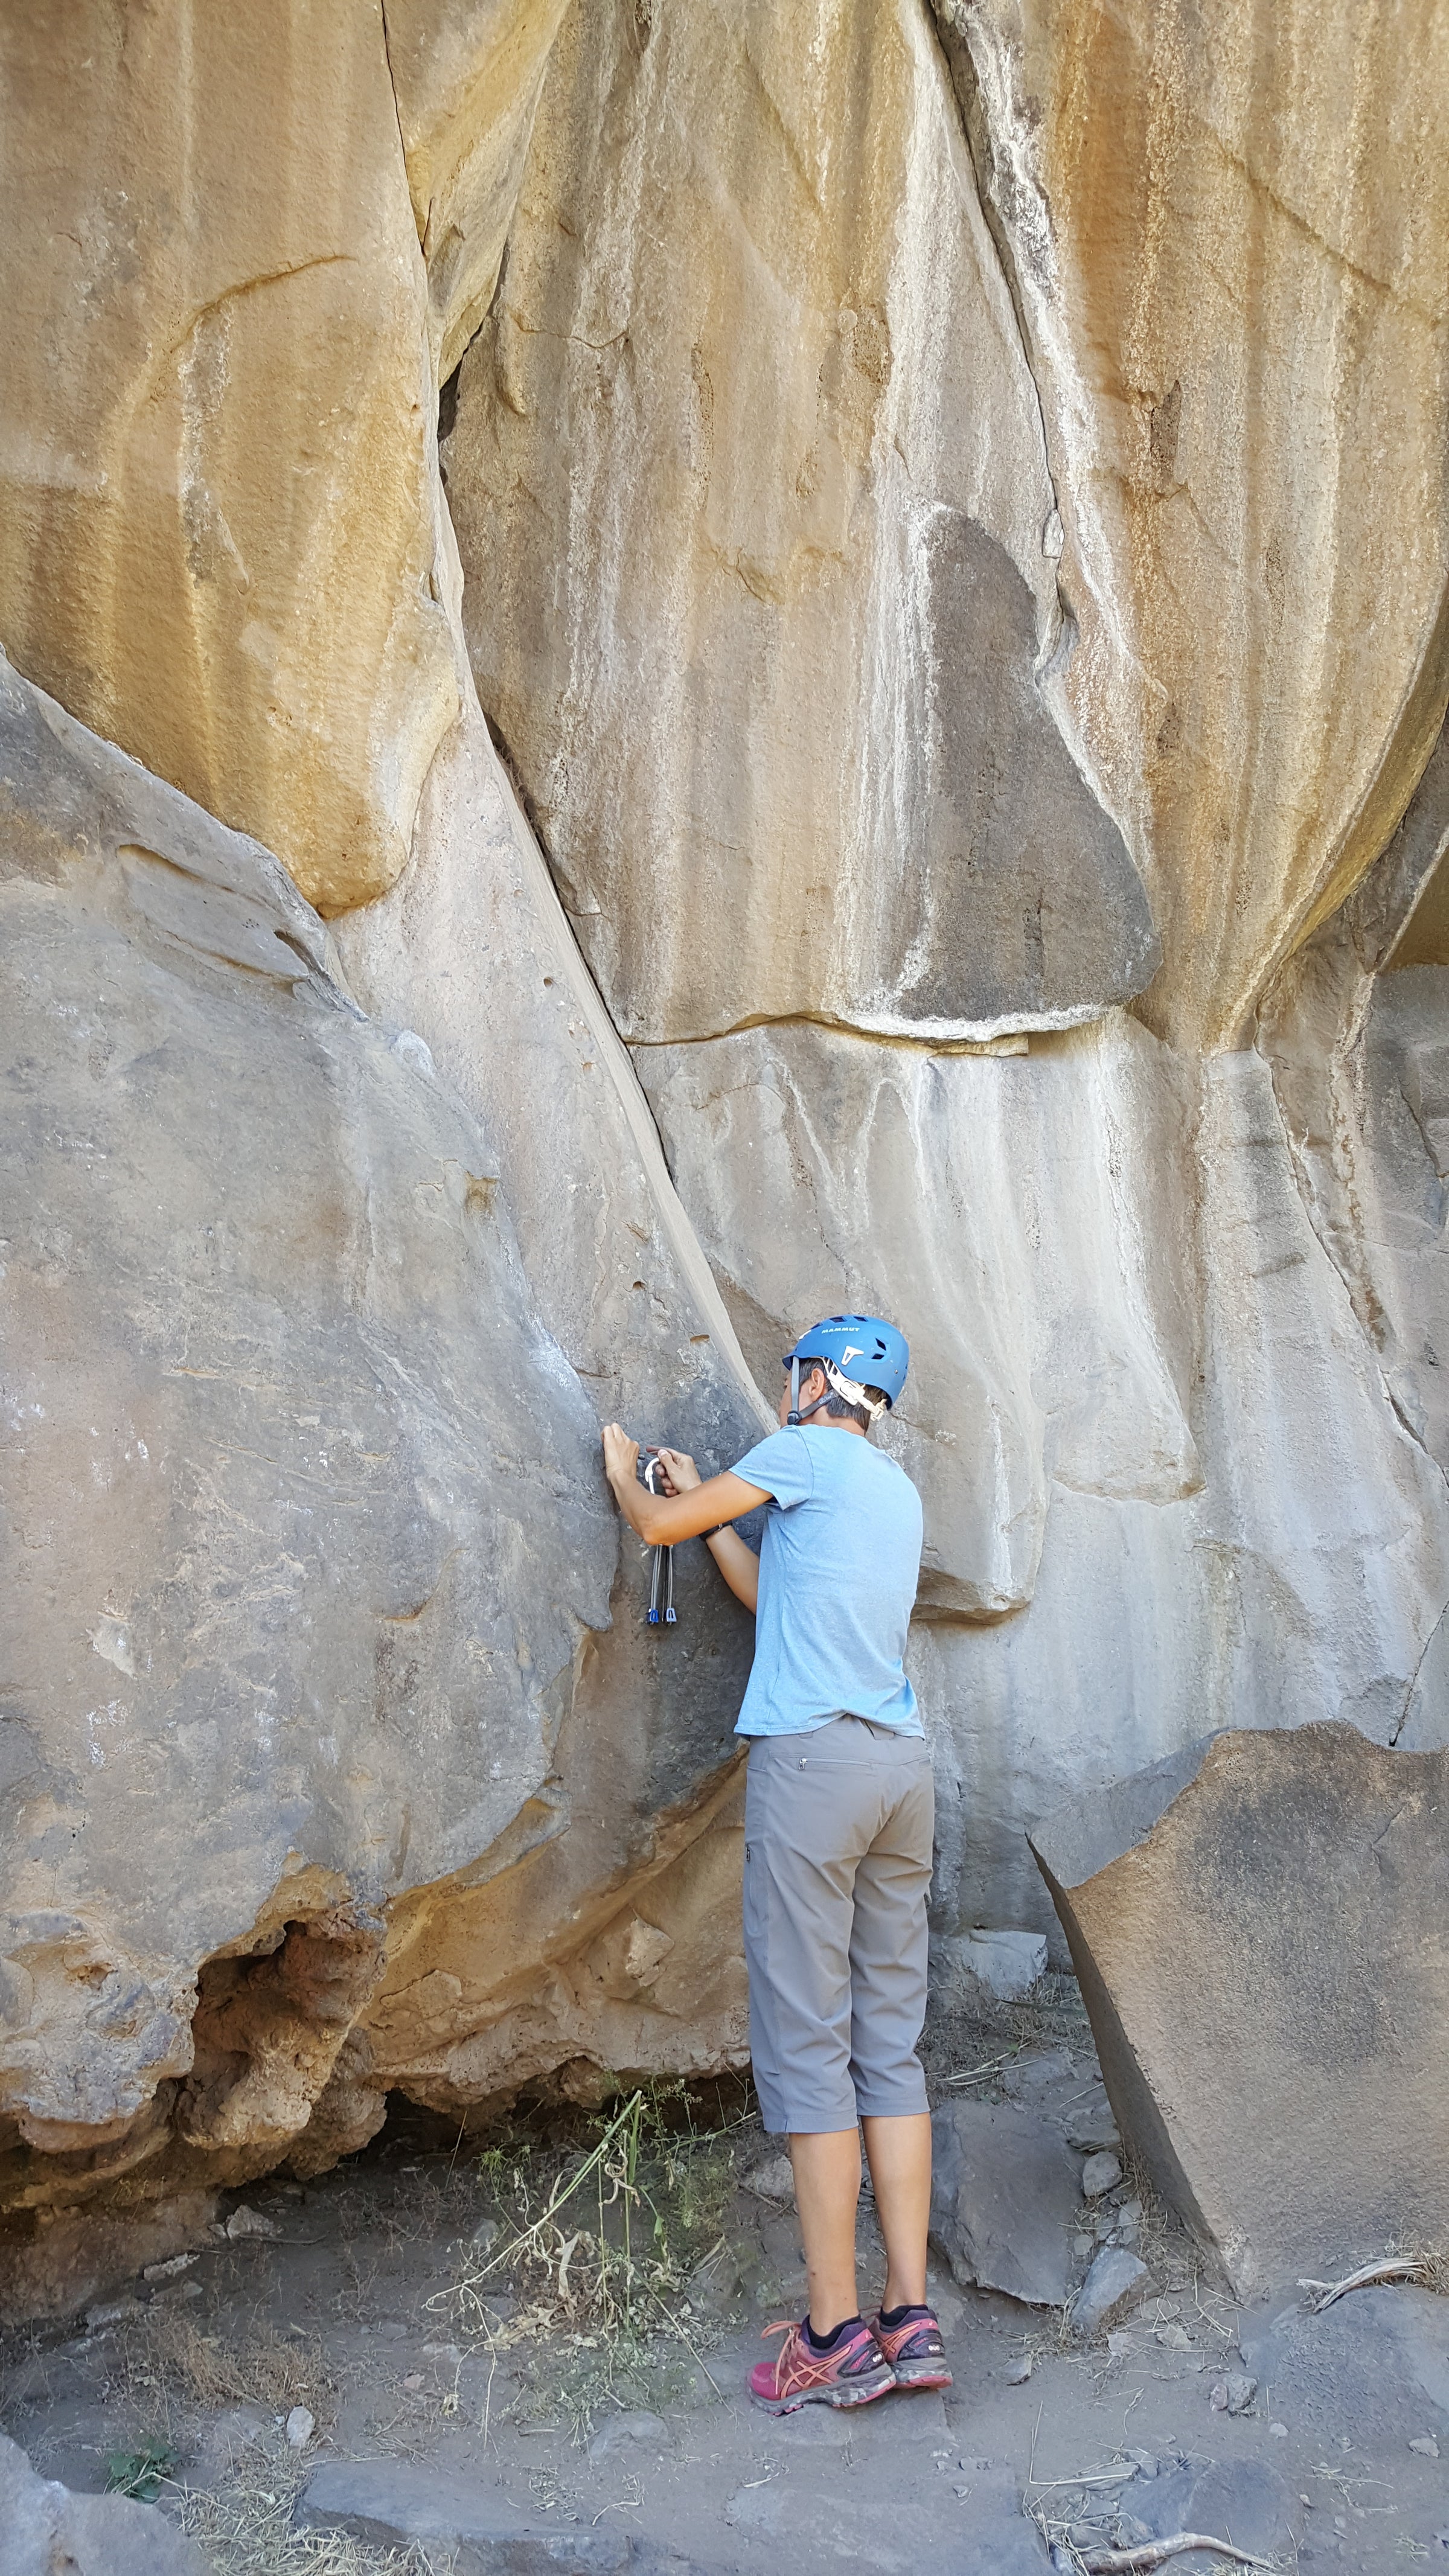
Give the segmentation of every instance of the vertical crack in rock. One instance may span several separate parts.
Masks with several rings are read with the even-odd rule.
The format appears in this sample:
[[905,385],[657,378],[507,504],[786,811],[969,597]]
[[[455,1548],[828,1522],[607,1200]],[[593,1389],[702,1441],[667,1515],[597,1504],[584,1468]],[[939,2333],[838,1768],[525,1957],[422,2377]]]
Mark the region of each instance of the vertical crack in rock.
[[[1022,358],[1036,398],[1046,470],[1051,489],[1055,525],[1043,530],[1043,548],[1048,551],[1049,539],[1060,544],[1061,512],[1046,409],[1038,380],[1031,331],[1014,247],[999,202],[996,166],[984,96],[971,50],[968,12],[962,0],[920,0],[939,46],[957,105],[983,218],[995,247],[1003,280],[1016,320]],[[1077,622],[1058,571],[1055,587],[1056,628],[1044,636],[1036,674],[1039,681],[1055,677],[1064,669],[1076,642]]]

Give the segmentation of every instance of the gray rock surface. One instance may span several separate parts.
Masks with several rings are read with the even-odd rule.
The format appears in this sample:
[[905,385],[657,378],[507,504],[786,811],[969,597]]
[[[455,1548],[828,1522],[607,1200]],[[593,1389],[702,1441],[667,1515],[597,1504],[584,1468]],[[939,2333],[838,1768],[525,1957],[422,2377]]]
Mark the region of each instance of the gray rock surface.
[[[1292,2564],[1302,2520],[1294,2494],[1281,2474],[1266,2463],[1250,2459],[1170,2469],[1150,2483],[1134,2479],[1130,2494],[1130,2510],[1154,2539],[1186,2530],[1230,2540],[1235,2546],[1276,2564]],[[1197,2576],[1221,2570],[1224,2562],[1215,2555],[1193,2552],[1171,2562]]]
[[[378,1972],[383,1900],[479,1861],[540,1797],[583,1633],[606,1622],[617,1533],[597,1479],[592,1408],[538,1321],[476,1127],[348,998],[328,936],[273,860],[99,742],[6,669],[0,706],[8,1056],[6,1350],[19,1437],[7,1486],[20,1578],[5,1588],[11,1668],[26,1678],[5,1722],[14,1837],[6,1873],[9,2018],[0,2100],[32,2146],[102,2146],[163,2097],[197,2145],[279,2141],[299,2131]],[[212,1956],[217,2065],[197,2061],[197,1976]]]
[[[1222,2256],[1240,2292],[1294,2269],[1334,2278],[1397,2240],[1437,2244],[1449,2227],[1449,1753],[1402,1753],[1375,1746],[1346,1724],[1223,1734],[1045,1820],[1031,1842],[1068,1934],[1121,2131],[1147,2161],[1163,2194]],[[1324,2067],[1333,2066],[1333,2119],[1322,2118]]]
[[1081,2212],[1080,2168],[1054,2127],[1040,2115],[999,2105],[957,2102],[938,2109],[932,2121],[934,2160],[931,2229],[959,2281],[1001,2291],[1030,2305],[1061,2306],[1069,2292],[1070,2238]]
[[1048,1966],[1046,1937],[1035,1932],[975,1930],[937,1943],[932,1955],[933,1975],[942,1983],[960,1988],[966,1997],[987,1998],[996,2003],[1023,2000]]
[[1347,2433],[1354,2441],[1390,2444],[1426,2429],[1449,2438],[1449,2300],[1403,2284],[1352,2292],[1318,2316],[1300,2299],[1244,2320],[1239,2337],[1245,2365],[1271,2393],[1274,2414],[1329,2442]]
[[1145,2292],[1149,2279],[1148,2265],[1124,2246],[1107,2246],[1096,2254],[1070,2308],[1073,2328],[1085,2338],[1097,2334],[1136,2303]]
[[573,2531],[543,2522],[531,2522],[496,2489],[459,2474],[391,2459],[325,2462],[313,2475],[298,2500],[293,2520],[299,2529],[338,2529],[379,2545],[436,2544],[457,2551],[460,2576],[555,2576],[610,2576],[630,2563],[629,2539],[615,2529]]
[[[23,1678],[0,1725],[8,1806],[0,2104],[18,2127],[0,2160],[0,2197],[24,2211],[0,2247],[8,2299],[22,2308],[79,2299],[118,2257],[101,2206],[86,2250],[72,2219],[31,2245],[50,2155],[71,2154],[64,2197],[96,2202],[127,2172],[126,2225],[201,2170],[236,2179],[287,2156],[311,2170],[377,2128],[389,2082],[452,2103],[576,2060],[585,2068],[662,2063],[717,2065],[742,2047],[739,1947],[719,1941],[716,1889],[738,1866],[730,1733],[749,1630],[694,1549],[680,1571],[681,1625],[661,1652],[643,1631],[632,1546],[609,1650],[586,1642],[610,1623],[620,1526],[601,1484],[595,1408],[538,1313],[484,1129],[438,1077],[427,1045],[361,1015],[328,934],[272,859],[86,732],[6,668],[0,698],[9,1115],[2,1149],[11,1240],[1,1292],[16,1439],[6,1493],[20,1576],[4,1593],[8,1668]],[[677,1326],[716,1441],[747,1446],[758,1416],[698,1325],[698,1300]],[[383,1963],[387,1910],[402,1934]]]
[[1050,2557],[1036,2525],[1026,2518],[1008,2491],[979,2502],[972,2498],[964,2532],[952,2543],[952,2565],[956,2576],[1048,2576]]
[[116,2495],[82,2495],[36,2475],[24,2451],[0,2433],[0,2563],[6,2576],[208,2576],[200,2549],[153,2506]]

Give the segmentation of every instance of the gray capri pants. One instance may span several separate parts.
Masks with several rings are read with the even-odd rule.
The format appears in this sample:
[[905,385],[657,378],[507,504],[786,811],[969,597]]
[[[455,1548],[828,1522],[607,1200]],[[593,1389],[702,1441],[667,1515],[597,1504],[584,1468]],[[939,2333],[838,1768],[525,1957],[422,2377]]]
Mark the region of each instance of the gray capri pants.
[[928,1935],[926,1901],[932,1868],[934,1797],[929,1747],[924,1739],[845,1715],[806,1733],[752,1738],[747,1761],[743,1932],[749,1977],[751,2055],[764,2126],[771,2133],[840,2131],[854,2126],[858,2117],[909,2115],[927,2110],[924,2076],[915,2052],[925,2015]]

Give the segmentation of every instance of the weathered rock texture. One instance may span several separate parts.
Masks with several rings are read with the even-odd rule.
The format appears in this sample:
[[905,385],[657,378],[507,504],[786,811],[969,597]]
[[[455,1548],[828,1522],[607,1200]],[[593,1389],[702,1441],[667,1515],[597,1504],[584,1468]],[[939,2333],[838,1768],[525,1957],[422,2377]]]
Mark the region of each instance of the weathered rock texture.
[[1386,1743],[1441,1744],[1449,1734],[1449,1695],[1434,1677],[1449,1570],[1445,1477],[1390,1403],[1374,1341],[1355,1326],[1340,1272],[1309,1220],[1266,1061],[1253,1049],[1198,1063],[1117,1019],[1034,1042],[1029,1056],[948,1056],[796,1026],[638,1054],[679,1181],[761,1378],[814,1312],[851,1304],[912,1317],[917,1364],[884,1439],[922,1485],[927,1551],[911,1669],[937,1736],[940,1928],[1037,1919],[1023,1829],[1084,1783],[1121,1777],[1218,1725],[1306,1722],[1332,1712]]
[[26,2453],[0,2433],[0,2528],[4,2535],[6,2576],[205,2576],[205,2563],[196,2544],[183,2536],[157,2508],[117,2495],[77,2494],[33,2471]]
[[[739,2046],[737,1944],[719,1942],[709,1865],[682,1898],[670,1865],[720,1815],[741,1624],[713,1601],[671,1668],[642,1671],[635,1585],[623,1584],[622,1658],[589,1642],[607,1624],[619,1541],[598,1478],[594,1411],[536,1311],[481,1129],[430,1071],[425,1046],[361,1016],[324,930],[273,859],[125,760],[8,672],[0,711],[9,1123],[6,1140],[7,1623],[4,2190],[13,2209],[48,2212],[129,2176],[128,2204],[294,2156],[315,2165],[376,2127],[398,2047],[453,2100],[448,2049],[467,2035],[484,2095],[565,2063],[715,2062]],[[30,2278],[23,2227],[11,2254]]]
[[629,0],[574,10],[554,47],[498,299],[463,365],[445,471],[465,569],[464,622],[483,701],[519,768],[582,945],[628,1038],[694,1038],[756,1018],[804,1015],[946,1035],[1071,1022],[1140,988],[1158,957],[1146,900],[1120,833],[1080,774],[1033,678],[1058,641],[1055,510],[1035,392],[936,42],[918,0],[831,9],[807,46],[797,20],[767,4],[667,8],[643,21]]
[[912,1651],[941,1787],[936,1933],[1054,1927],[1022,1829],[1220,1729],[1341,1722],[1420,1761],[1449,1740],[1449,1417],[1445,1405],[1446,678],[1444,0],[1398,8],[939,0],[772,10],[761,0],[374,0],[12,11],[4,29],[0,610],[7,676],[6,1361],[17,1543],[0,1771],[12,1821],[0,2172],[16,2298],[42,2304],[116,2259],[126,2223],[184,2233],[221,2177],[324,2163],[375,2129],[393,2087],[459,2115],[537,2079],[585,2095],[612,2071],[728,2064],[742,2053],[733,1726],[751,1633],[697,1548],[680,1557],[680,1628],[653,1636],[597,1472],[600,1415],[727,1465],[752,1440],[795,1332],[846,1300],[893,1312],[916,1358],[888,1443],[923,1486],[928,1552]]
[[1067,2297],[1071,2268],[1071,2233],[1082,2217],[1081,2165],[1048,2119],[1026,2110],[979,2102],[943,2106],[933,2117],[933,2187],[931,2225],[958,2281],[1002,2292],[1027,2304],[1061,2307]]
[[1441,0],[1365,15],[1351,0],[1243,0],[1206,14],[1187,0],[1129,0],[1108,12],[1081,0],[934,0],[990,219],[1000,241],[1036,382],[1064,534],[1061,579],[1081,640],[1060,671],[1064,704],[1146,875],[1165,959],[1145,1006],[1154,1026],[1188,1040],[1242,1037],[1270,972],[1363,875],[1394,829],[1431,748],[1449,687],[1449,522],[1442,488],[1449,376],[1446,311],[1449,180],[1438,144],[1446,18]]
[[1222,1734],[1044,1820],[1031,1842],[1072,1947],[1118,2122],[1169,2201],[1218,2250],[1241,2293],[1300,2271],[1334,2279],[1393,2244],[1435,2247],[1449,2229],[1449,1754],[1385,1750],[1344,1724]]
[[382,19],[413,210],[428,277],[431,328],[438,381],[448,378],[491,303],[511,223],[548,55],[568,0],[413,0],[383,0]]
[[380,9],[343,0],[220,11],[172,0],[138,15],[86,1],[8,15],[2,38],[7,119],[2,174],[9,352],[0,399],[0,635],[14,663],[70,710],[229,823],[266,841],[325,912],[376,895],[404,866],[421,780],[460,703],[455,651],[442,596],[450,544],[434,469],[436,410],[422,271]]

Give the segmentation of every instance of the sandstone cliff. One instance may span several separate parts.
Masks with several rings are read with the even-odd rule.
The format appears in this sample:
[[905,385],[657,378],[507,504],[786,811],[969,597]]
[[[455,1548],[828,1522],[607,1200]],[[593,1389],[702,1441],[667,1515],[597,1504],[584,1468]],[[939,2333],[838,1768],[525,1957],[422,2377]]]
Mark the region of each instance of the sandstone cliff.
[[1023,1831],[1053,1806],[1220,1729],[1347,1719],[1385,1748],[1449,1742],[1449,1431],[1437,1379],[1444,1313],[1446,339],[1441,0],[1378,12],[952,0],[723,9],[703,0],[431,0],[117,12],[87,0],[6,26],[5,243],[12,362],[0,393],[7,1521],[0,2169],[13,2297],[65,2296],[123,2223],[190,2225],[216,2181],[325,2162],[375,2130],[392,2087],[460,2116],[524,2083],[739,2061],[738,1782],[729,1739],[751,1639],[697,1549],[680,1557],[680,1628],[657,1636],[597,1470],[595,1424],[613,1414],[721,1465],[748,1444],[795,1330],[847,1298],[892,1312],[913,1342],[912,1383],[885,1435],[926,1496],[927,1550],[913,1653],[942,1788],[938,1922],[1049,1924]]

